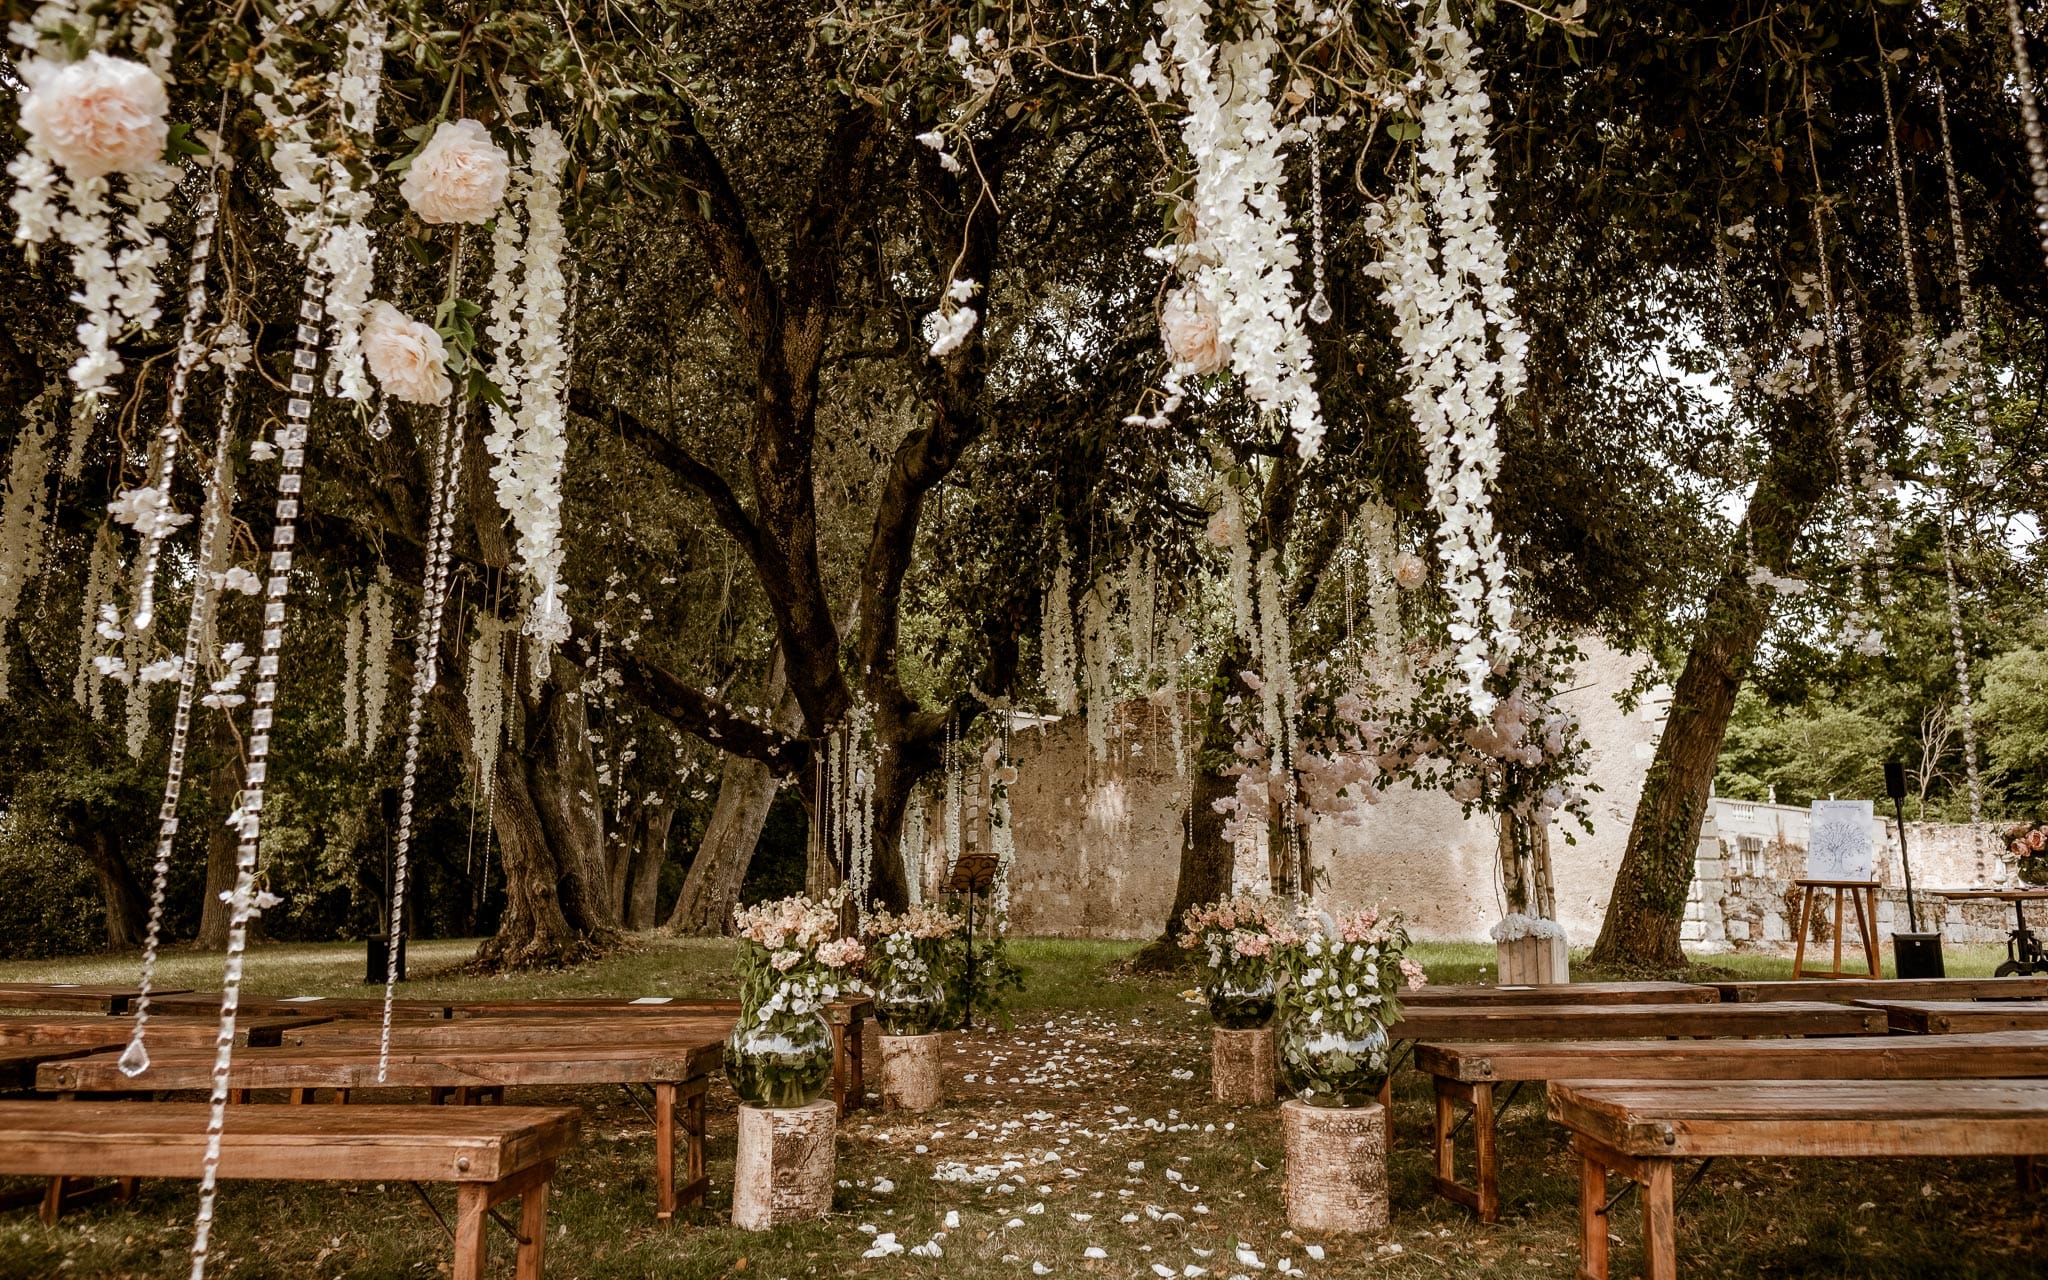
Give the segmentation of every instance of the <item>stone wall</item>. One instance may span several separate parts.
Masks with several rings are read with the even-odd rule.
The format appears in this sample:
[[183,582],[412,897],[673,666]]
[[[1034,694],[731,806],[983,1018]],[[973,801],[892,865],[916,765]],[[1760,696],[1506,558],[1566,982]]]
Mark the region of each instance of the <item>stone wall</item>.
[[[1158,937],[1172,902],[1187,810],[1188,780],[1177,773],[1165,714],[1142,702],[1121,708],[1125,730],[1107,762],[1092,759],[1079,716],[1018,732],[1013,739],[1021,776],[1011,790],[1017,857],[1012,882],[1012,926],[1019,934],[1114,938]],[[1326,896],[1345,903],[1380,902],[1403,911],[1421,939],[1482,940],[1501,913],[1494,821],[1483,815],[1466,820],[1450,797],[1398,787],[1385,793],[1356,826],[1319,821],[1311,834],[1314,863],[1330,877]],[[1574,943],[1590,943],[1598,928],[1661,720],[1662,703],[1653,697],[1636,714],[1623,713],[1613,700],[1640,665],[1619,654],[1587,644],[1589,657],[1563,702],[1581,716],[1592,750],[1594,832],[1568,844],[1558,826],[1551,831],[1561,920]]]

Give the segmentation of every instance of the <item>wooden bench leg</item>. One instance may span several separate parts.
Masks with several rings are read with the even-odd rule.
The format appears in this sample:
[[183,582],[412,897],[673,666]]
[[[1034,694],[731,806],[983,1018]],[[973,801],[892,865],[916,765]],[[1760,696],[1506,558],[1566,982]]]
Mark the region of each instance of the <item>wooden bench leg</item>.
[[847,1045],[849,1027],[835,1022],[832,1026],[834,1039],[833,1058],[832,1093],[839,1115],[844,1116],[850,1112],[850,1057]]
[[1843,974],[1841,962],[1844,926],[1843,909],[1843,889],[1837,886],[1834,890],[1834,907],[1831,925],[1831,932],[1833,936],[1833,959],[1831,977],[1839,977]]
[[673,1219],[677,1203],[675,1178],[674,1139],[676,1123],[676,1085],[672,1082],[655,1082],[653,1086],[656,1104],[655,1111],[657,1219],[665,1224]]
[[1606,1168],[1596,1155],[1582,1146],[1579,1151],[1580,1168],[1581,1280],[1608,1280],[1608,1240],[1606,1202]]
[[2040,1178],[2035,1156],[2028,1155],[2015,1158],[2017,1188],[2023,1194],[2032,1195],[2040,1189]]
[[866,1094],[864,1076],[864,1019],[857,1015],[851,1018],[849,1027],[850,1039],[848,1050],[850,1078],[849,1082],[847,1111],[858,1110],[866,1104]]
[[487,1249],[488,1187],[483,1184],[464,1184],[458,1187],[458,1213],[454,1231],[455,1257],[452,1275],[454,1280],[484,1280]]
[[1484,1083],[1473,1086],[1474,1134],[1476,1161],[1475,1177],[1478,1202],[1477,1209],[1480,1222],[1490,1224],[1499,1221],[1499,1202],[1494,1101],[1492,1083]]
[[536,1186],[529,1188],[521,1197],[520,1238],[516,1258],[515,1280],[542,1280],[544,1247],[546,1238],[546,1212],[550,1183],[544,1179]]
[[1455,1099],[1449,1088],[1451,1083],[1446,1077],[1433,1077],[1434,1091],[1434,1112],[1432,1141],[1437,1189],[1443,1195],[1446,1184],[1456,1186],[1454,1130],[1456,1114]]
[[686,1133],[686,1181],[678,1194],[681,1201],[703,1205],[707,1193],[709,1181],[706,1170],[705,1141],[708,1132],[707,1113],[708,1081],[701,1078],[693,1082],[686,1094],[683,1125]]
[[1642,1201],[1646,1280],[1676,1280],[1674,1177],[1675,1163],[1668,1159],[1645,1160],[1647,1177],[1642,1183]]
[[1378,1095],[1378,1101],[1383,1110],[1383,1151],[1390,1156],[1393,1150],[1394,1142],[1392,1079],[1391,1073],[1383,1083]]
[[60,1218],[66,1193],[67,1177],[57,1176],[49,1179],[38,1214],[39,1219],[45,1227],[54,1226]]

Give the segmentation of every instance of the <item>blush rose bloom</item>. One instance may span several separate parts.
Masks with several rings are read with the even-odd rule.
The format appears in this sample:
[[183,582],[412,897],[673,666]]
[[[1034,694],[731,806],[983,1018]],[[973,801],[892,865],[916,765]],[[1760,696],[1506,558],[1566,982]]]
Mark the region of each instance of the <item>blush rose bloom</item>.
[[168,96],[159,75],[140,63],[95,52],[78,61],[60,65],[38,58],[23,68],[30,90],[19,110],[23,129],[76,181],[117,173],[143,170],[161,160],[167,141]]
[[481,224],[488,220],[504,198],[510,175],[509,158],[477,121],[465,119],[441,123],[402,179],[399,190],[409,207],[427,224]]
[[1392,572],[1395,581],[1403,589],[1412,590],[1421,586],[1427,581],[1428,567],[1421,557],[1413,553],[1403,553],[1395,558]]
[[1220,319],[1214,303],[1195,285],[1186,285],[1168,297],[1161,315],[1162,340],[1170,359],[1199,375],[1215,373],[1227,367],[1231,353],[1220,332]]
[[375,302],[362,332],[362,345],[367,364],[386,394],[403,402],[426,405],[443,404],[453,387],[446,371],[446,350],[441,336],[434,329],[407,316],[387,302]]

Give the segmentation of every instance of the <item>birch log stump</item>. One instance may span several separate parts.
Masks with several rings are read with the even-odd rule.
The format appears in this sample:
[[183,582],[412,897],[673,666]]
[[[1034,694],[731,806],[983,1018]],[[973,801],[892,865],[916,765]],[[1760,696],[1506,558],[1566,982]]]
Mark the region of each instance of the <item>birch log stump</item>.
[[1298,1230],[1335,1233],[1358,1233],[1383,1230],[1389,1222],[1385,1110],[1380,1104],[1346,1108],[1323,1108],[1292,1100],[1281,1104],[1286,1167],[1284,1195],[1288,1224]]
[[886,1109],[921,1112],[940,1106],[943,1096],[943,1032],[910,1036],[880,1035],[883,1103]]
[[1212,1029],[1212,1097],[1219,1104],[1234,1106],[1267,1106],[1275,1101],[1276,1058],[1274,1033],[1271,1027],[1242,1030],[1227,1029],[1219,1026]]
[[828,1097],[803,1107],[771,1109],[740,1105],[733,1207],[733,1225],[748,1230],[761,1230],[824,1216],[831,1208],[835,1176],[836,1103]]

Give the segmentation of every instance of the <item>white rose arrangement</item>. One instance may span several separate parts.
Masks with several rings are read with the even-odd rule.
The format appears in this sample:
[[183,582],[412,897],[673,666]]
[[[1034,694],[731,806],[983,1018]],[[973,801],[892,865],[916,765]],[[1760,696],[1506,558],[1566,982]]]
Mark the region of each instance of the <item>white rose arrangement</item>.
[[425,222],[432,225],[459,224],[481,225],[490,219],[504,198],[510,178],[510,159],[478,121],[464,119],[442,122],[412,162],[400,184],[400,192],[410,209]]
[[431,326],[410,318],[386,301],[373,302],[361,338],[364,355],[372,374],[386,394],[402,402],[421,405],[436,405],[445,402],[454,388],[446,370],[447,352],[442,336]]

